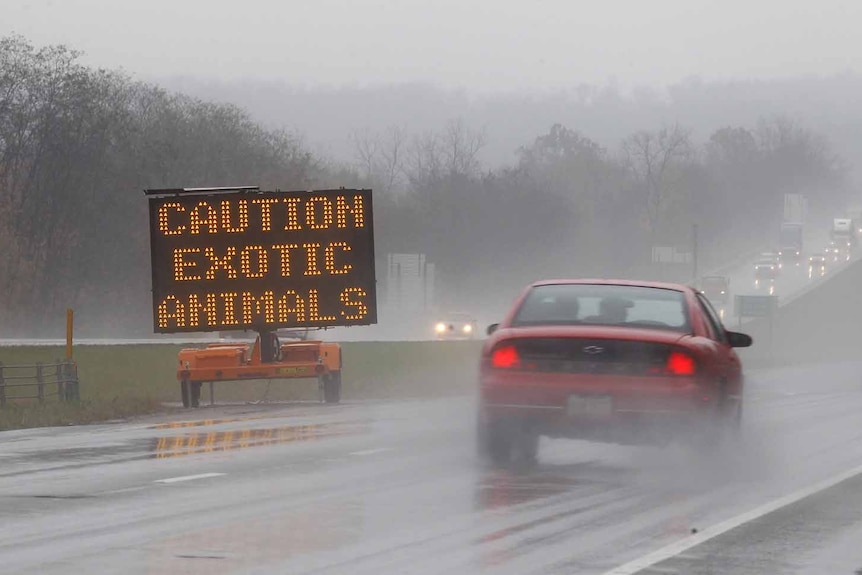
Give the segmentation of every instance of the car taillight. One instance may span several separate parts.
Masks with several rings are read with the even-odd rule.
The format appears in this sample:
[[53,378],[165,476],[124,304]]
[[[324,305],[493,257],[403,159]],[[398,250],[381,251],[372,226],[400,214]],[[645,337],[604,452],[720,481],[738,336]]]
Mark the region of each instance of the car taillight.
[[668,357],[665,367],[665,372],[674,375],[694,375],[696,368],[695,360],[690,356],[682,352],[676,351],[672,351]]
[[492,367],[510,369],[520,367],[520,358],[516,348],[511,345],[504,345],[493,350],[491,358]]

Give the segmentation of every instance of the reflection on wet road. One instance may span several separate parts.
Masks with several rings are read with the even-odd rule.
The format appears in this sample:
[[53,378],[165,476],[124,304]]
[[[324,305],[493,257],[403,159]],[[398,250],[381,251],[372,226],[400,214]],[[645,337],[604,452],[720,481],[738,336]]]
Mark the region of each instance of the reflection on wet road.
[[862,407],[856,365],[820,372],[784,371],[750,376],[745,444],[741,449],[702,454],[681,443],[661,448],[643,448],[543,439],[539,466],[497,469],[480,464],[475,458],[472,399],[457,399],[275,409],[166,424],[97,426],[5,433],[0,449],[0,556],[5,572],[24,573],[287,573],[603,573],[643,555],[862,461],[857,419]]
[[492,469],[482,476],[478,484],[477,502],[480,509],[495,509],[563,493],[579,482],[577,468],[573,467],[543,472],[541,468],[525,470],[520,472]]
[[267,428],[259,428],[169,436],[156,438],[152,442],[153,446],[152,450],[156,458],[167,458],[202,453],[207,453],[304,441],[312,441],[340,435],[360,433],[362,428],[347,421],[347,423],[295,425]]

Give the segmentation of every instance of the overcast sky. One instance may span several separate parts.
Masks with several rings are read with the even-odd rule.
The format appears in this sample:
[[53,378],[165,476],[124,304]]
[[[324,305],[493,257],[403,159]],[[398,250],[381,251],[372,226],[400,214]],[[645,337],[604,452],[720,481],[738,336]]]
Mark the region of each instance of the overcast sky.
[[531,91],[614,81],[622,87],[643,86],[660,87],[695,75],[705,80],[733,78],[764,78],[859,71],[862,66],[862,0],[260,0],[0,0],[0,35],[19,33],[37,45],[62,43],[86,52],[86,63],[124,70],[141,79],[175,76],[272,79],[310,86],[420,81],[475,91]]

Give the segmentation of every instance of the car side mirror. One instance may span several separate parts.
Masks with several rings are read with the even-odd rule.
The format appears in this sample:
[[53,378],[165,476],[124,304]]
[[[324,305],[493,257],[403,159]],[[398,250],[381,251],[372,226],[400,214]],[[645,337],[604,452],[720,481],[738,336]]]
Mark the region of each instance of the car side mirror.
[[497,329],[498,329],[499,325],[498,323],[494,323],[489,325],[486,329],[486,334],[489,335],[493,334]]
[[738,332],[728,331],[726,333],[729,345],[736,348],[747,347],[751,346],[753,342],[752,337],[746,334]]

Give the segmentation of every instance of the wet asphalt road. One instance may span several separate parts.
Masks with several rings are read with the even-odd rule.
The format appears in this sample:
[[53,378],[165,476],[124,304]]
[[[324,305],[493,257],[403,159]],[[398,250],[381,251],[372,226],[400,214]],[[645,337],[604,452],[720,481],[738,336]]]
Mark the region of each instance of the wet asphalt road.
[[[172,423],[160,421],[0,433],[0,564],[4,573],[179,573],[216,575],[223,573],[605,573],[700,531],[862,463],[862,363],[749,373],[744,446],[739,450],[707,455],[680,444],[647,449],[543,438],[538,468],[497,470],[479,464],[474,455],[472,398],[374,403],[237,406],[198,409]],[[661,562],[643,573],[851,573],[862,566],[862,479],[854,478],[742,525]]]

